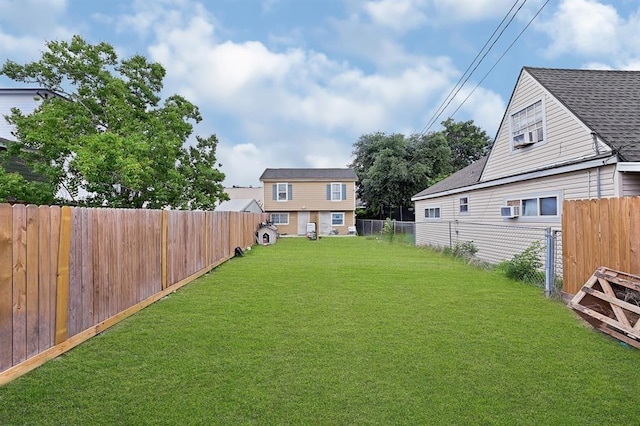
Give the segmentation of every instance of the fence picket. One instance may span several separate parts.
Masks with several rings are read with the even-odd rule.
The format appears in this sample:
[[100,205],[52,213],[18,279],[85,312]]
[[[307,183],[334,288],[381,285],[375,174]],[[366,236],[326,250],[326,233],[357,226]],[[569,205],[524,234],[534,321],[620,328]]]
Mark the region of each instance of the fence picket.
[[13,331],[13,364],[18,363],[26,359],[26,208],[23,204],[22,206],[14,206],[13,223]]
[[38,293],[39,287],[38,283],[39,275],[39,223],[38,206],[32,205],[26,206],[26,358],[31,357],[38,353]]
[[12,296],[13,276],[12,272],[13,260],[13,208],[8,204],[0,204],[0,371],[4,370],[13,365],[13,329]]
[[52,288],[50,284],[50,278],[52,271],[50,246],[51,236],[51,214],[49,206],[39,206],[38,211],[39,222],[38,237],[39,242],[38,249],[38,343],[38,353],[52,346],[51,331],[50,325],[52,317],[51,308]]

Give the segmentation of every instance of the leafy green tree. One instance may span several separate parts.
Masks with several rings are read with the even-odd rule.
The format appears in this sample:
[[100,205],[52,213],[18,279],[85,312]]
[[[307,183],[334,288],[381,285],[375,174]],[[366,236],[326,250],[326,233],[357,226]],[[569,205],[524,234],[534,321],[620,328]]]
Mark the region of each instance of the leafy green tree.
[[39,61],[21,65],[9,60],[0,70],[0,74],[19,82],[34,84],[63,95],[42,100],[33,113],[26,115],[14,108],[7,120],[16,127],[17,143],[9,145],[9,154],[19,156],[37,173],[46,178],[55,193],[64,189],[78,202],[86,205],[133,208],[212,208],[217,200],[227,198],[221,183],[225,176],[215,168],[216,137],[198,138],[196,146],[188,146],[187,142],[193,131],[192,123],[201,121],[201,116],[197,107],[179,95],[170,95],[161,103],[160,95],[166,70],[159,63],[149,63],[145,57],[137,55],[120,60],[113,47],[104,42],[92,46],[79,36],[75,36],[69,41],[49,41]]
[[358,176],[358,195],[367,205],[368,215],[384,217],[393,209],[412,206],[411,197],[418,192],[450,172],[450,151],[443,136],[437,132],[424,135],[413,135],[407,138],[401,134],[387,135],[381,132],[361,136],[354,146],[354,160],[351,165]]
[[25,202],[42,205],[51,204],[55,201],[53,188],[49,183],[45,182],[28,180],[18,173],[14,172],[10,173],[5,171],[0,158],[0,202],[14,201],[19,202]]
[[393,209],[412,206],[411,197],[454,172],[463,168],[487,154],[492,143],[485,131],[474,125],[472,120],[457,123],[450,118],[442,123],[444,130],[425,134],[417,134],[406,137],[401,134],[388,135],[381,132],[362,135],[354,145],[352,165],[359,179],[358,186],[358,195],[367,205],[366,215],[384,217]]
[[488,154],[492,144],[492,140],[485,131],[476,126],[472,120],[461,122],[456,122],[451,118],[442,122],[443,129],[443,133],[451,150],[451,163],[454,171],[462,169],[475,161]]

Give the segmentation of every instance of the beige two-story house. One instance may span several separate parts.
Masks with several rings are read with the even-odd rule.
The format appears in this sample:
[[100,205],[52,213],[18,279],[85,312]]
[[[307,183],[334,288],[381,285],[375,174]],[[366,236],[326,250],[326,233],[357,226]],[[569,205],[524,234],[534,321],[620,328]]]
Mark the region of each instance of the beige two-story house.
[[277,226],[280,235],[306,235],[308,223],[315,223],[317,231],[320,235],[347,235],[355,225],[355,184],[358,178],[352,168],[312,168],[308,169],[286,168],[267,168],[259,178],[263,185],[264,211],[270,214],[271,222]]

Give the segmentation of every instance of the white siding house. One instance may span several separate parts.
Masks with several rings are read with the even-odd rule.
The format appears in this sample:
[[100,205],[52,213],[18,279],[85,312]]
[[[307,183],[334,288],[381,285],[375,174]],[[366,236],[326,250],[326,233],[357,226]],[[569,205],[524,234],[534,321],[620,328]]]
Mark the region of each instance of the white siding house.
[[416,225],[416,245],[451,246],[457,242],[473,241],[478,249],[477,257],[496,263],[522,251],[524,243],[516,243],[515,235],[531,228],[560,230],[563,200],[640,195],[640,76],[640,72],[533,68],[525,67],[520,73],[489,155],[415,195]]
[[56,96],[54,92],[44,89],[12,88],[0,88],[0,139],[11,141],[16,140],[12,133],[14,129],[4,118],[10,114],[12,108],[17,108],[25,115],[30,114],[38,106],[41,99],[52,96]]

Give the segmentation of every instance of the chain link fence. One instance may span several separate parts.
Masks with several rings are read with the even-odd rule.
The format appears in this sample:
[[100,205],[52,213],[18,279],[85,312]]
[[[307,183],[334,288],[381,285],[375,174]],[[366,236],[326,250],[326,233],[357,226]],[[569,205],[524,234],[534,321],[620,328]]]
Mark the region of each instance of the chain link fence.
[[560,231],[545,228],[451,221],[441,221],[437,222],[416,222],[416,246],[429,246],[448,252],[458,257],[464,257],[475,263],[485,263],[489,266],[496,266],[510,277],[543,288],[548,296],[560,296],[562,288],[562,259]]
[[[562,289],[562,258],[561,231],[548,228],[503,225],[454,221],[414,222],[391,221],[394,238],[402,238],[405,242],[421,246],[428,246],[447,252],[453,256],[467,259],[471,263],[498,268],[513,278],[544,289],[547,296],[560,297]],[[382,235],[385,224],[385,220],[356,219],[357,235]]]
[[[390,222],[393,227],[393,234],[394,238],[398,238],[405,242],[412,244],[415,244],[415,222],[401,221],[394,220]],[[383,232],[385,220],[364,219],[356,219],[356,227],[358,235],[370,236],[375,235],[381,235]]]

